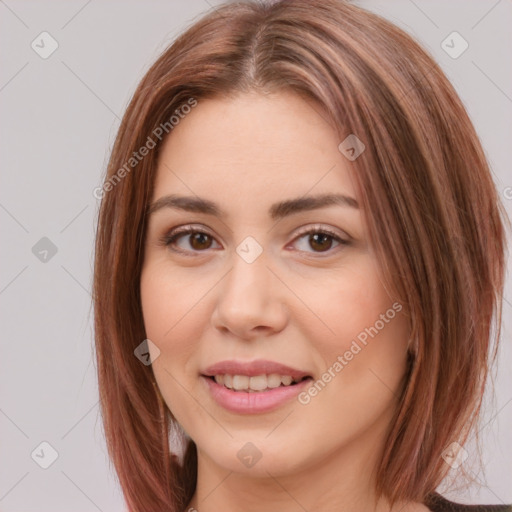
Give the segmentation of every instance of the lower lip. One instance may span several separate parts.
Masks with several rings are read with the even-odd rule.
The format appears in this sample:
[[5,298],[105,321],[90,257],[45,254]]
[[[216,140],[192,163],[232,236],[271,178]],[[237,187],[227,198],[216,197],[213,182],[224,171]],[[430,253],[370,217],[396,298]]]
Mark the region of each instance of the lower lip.
[[219,384],[209,377],[201,376],[206,383],[213,398],[219,405],[228,410],[240,414],[255,414],[268,412],[278,408],[294,398],[306,387],[310,384],[312,379],[306,379],[294,385],[288,386],[281,386],[268,391],[254,392],[234,391]]

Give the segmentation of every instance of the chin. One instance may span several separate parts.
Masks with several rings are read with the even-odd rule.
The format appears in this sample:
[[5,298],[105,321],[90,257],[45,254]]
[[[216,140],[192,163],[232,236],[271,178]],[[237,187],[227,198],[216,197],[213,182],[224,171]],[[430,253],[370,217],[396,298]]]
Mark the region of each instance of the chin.
[[[228,441],[225,440],[213,443],[211,437],[207,445],[197,445],[198,449],[209,459],[209,463],[223,468],[228,471],[256,478],[268,478],[269,474],[275,477],[289,475],[303,471],[316,462],[315,460],[319,455],[308,454],[303,444],[289,437],[285,438],[276,436],[273,440],[264,437],[269,435],[267,430],[259,436],[251,435],[234,437]],[[301,453],[296,449],[301,446]]]

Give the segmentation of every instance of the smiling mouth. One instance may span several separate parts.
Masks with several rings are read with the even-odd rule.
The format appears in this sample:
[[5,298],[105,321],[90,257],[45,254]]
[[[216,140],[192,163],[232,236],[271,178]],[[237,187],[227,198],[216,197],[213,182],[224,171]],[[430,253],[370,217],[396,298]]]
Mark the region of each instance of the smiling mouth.
[[288,375],[270,374],[268,375],[264,374],[256,376],[221,374],[211,376],[205,376],[220,385],[232,391],[244,393],[267,392],[280,387],[291,387],[305,380],[312,379],[310,376],[301,377],[296,379]]

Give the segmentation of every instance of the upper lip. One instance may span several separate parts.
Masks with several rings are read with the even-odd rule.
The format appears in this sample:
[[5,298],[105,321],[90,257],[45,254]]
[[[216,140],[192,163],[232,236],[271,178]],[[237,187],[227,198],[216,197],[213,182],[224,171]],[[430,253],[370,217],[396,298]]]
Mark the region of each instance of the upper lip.
[[290,376],[296,380],[311,376],[308,373],[288,366],[283,364],[267,360],[260,359],[249,362],[230,360],[222,361],[209,366],[202,371],[202,375],[209,377],[228,374],[233,375],[239,375],[254,376],[276,374],[284,376]]

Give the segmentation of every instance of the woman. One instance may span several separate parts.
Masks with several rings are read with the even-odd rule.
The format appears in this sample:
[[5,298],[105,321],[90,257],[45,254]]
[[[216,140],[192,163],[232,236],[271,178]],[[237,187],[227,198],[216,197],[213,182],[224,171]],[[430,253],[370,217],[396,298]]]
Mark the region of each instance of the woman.
[[[378,16],[339,0],[295,0],[269,3],[246,2],[223,5],[193,25],[166,50],[143,78],[124,116],[109,162],[98,223],[95,268],[95,323],[101,404],[107,443],[130,511],[305,510],[386,511],[466,510],[434,492],[449,470],[462,471],[467,453],[463,445],[474,433],[489,365],[496,353],[492,328],[499,336],[505,260],[504,215],[478,137],[458,96],[438,66],[408,35]],[[511,510],[506,505],[477,510]]]

